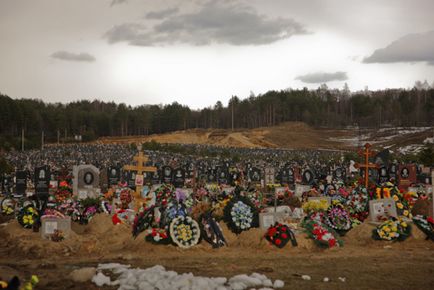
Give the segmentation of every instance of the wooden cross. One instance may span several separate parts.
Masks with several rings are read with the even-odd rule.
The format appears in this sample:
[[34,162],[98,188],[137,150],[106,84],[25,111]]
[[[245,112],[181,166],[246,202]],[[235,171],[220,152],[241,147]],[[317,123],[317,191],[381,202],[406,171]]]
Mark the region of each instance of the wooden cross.
[[[145,165],[148,160],[148,156],[143,154],[143,153],[139,147],[139,153],[133,159],[138,164],[134,165],[126,165],[122,168],[127,171],[137,171],[138,176],[148,172],[156,172],[158,168],[151,166],[145,166]],[[140,201],[141,189],[142,191],[142,186],[136,186],[136,201]]]
[[371,145],[372,144],[366,143],[364,146],[364,150],[359,149],[358,153],[365,158],[365,163],[359,163],[355,164],[356,169],[357,168],[364,168],[365,170],[364,175],[365,183],[365,187],[368,188],[369,174],[369,168],[373,168],[377,169],[378,165],[369,162],[369,157],[374,156],[375,152],[371,150],[370,151]]

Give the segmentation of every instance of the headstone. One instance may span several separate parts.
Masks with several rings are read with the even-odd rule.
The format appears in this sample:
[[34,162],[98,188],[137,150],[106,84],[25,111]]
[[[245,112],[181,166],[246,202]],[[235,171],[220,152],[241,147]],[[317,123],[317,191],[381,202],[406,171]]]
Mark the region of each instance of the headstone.
[[207,173],[207,182],[209,183],[213,183],[217,182],[216,170],[211,168],[210,168]]
[[155,170],[157,171],[153,172],[151,179],[151,183],[154,184],[161,184],[161,174],[160,170]]
[[173,170],[172,169],[170,166],[163,166],[162,171],[162,175],[163,179],[162,179],[164,183],[172,183]]
[[109,169],[105,170],[104,169],[100,171],[100,179],[99,177],[100,183],[100,188],[101,188],[103,192],[106,192],[109,186],[108,177],[108,170]]
[[135,190],[136,188],[136,179],[137,171],[132,170],[130,171],[125,171],[127,174],[127,184],[130,189]]
[[313,172],[309,169],[307,169],[303,172],[302,177],[302,181],[304,184],[311,185],[313,184],[315,180],[315,176]]
[[248,177],[250,181],[251,182],[255,184],[259,184],[261,181],[261,171],[260,169],[256,167],[252,167],[248,173]]
[[44,217],[44,215],[41,219],[41,227],[40,231],[42,238],[46,239],[50,239],[55,233],[56,231],[60,231],[60,232],[65,239],[69,238],[71,231],[71,219],[69,216],[63,217],[56,217],[52,216]]
[[24,195],[27,188],[27,172],[25,171],[16,171],[16,179],[15,183],[16,189],[16,194],[19,195]]
[[416,174],[416,166],[413,164],[409,165],[400,165],[398,175],[399,173],[399,188],[402,189],[407,189],[412,183],[416,183],[417,179]]
[[35,178],[34,176],[35,184],[35,192],[38,197],[39,198],[44,199],[48,199],[50,180],[51,175],[50,172],[49,167],[45,165],[46,166],[36,167],[35,170]]
[[395,201],[391,198],[387,198],[385,199],[381,199],[371,200],[369,201],[370,217],[370,221],[374,223],[380,223],[385,220],[390,219],[388,218],[393,217],[397,218],[398,217],[397,212]]
[[275,184],[275,169],[272,167],[269,167],[265,168],[265,184]]
[[221,184],[226,184],[228,183],[229,175],[228,168],[226,167],[221,167],[217,169],[218,175],[218,182]]
[[179,167],[174,170],[173,178],[173,182],[174,186],[180,188],[184,186],[185,180],[185,170],[180,167]]
[[118,166],[110,166],[107,170],[108,182],[109,186],[117,185],[119,182],[121,178],[121,168]]
[[309,185],[296,184],[295,186],[295,190],[294,195],[297,197],[302,197],[303,193],[308,192],[311,190],[311,186]]
[[333,173],[333,177],[337,180],[343,181],[345,178],[345,173],[346,173],[344,168],[340,167],[339,167],[335,169]]
[[263,229],[267,229],[271,226],[275,224],[276,222],[280,222],[284,221],[287,215],[285,214],[287,213],[279,212],[262,212],[260,213],[259,214],[259,220],[260,228]]
[[378,182],[381,184],[388,182],[390,178],[389,179],[389,175],[387,171],[387,167],[385,166],[383,166],[379,168],[379,173]]
[[390,180],[394,179],[396,183],[398,177],[398,173],[397,175],[398,169],[398,165],[396,164],[391,164],[389,168],[389,176]]
[[73,167],[73,174],[74,178],[73,183],[73,194],[79,197],[79,199],[92,198],[96,198],[100,195],[99,182],[99,170],[95,166],[91,165],[79,165]]

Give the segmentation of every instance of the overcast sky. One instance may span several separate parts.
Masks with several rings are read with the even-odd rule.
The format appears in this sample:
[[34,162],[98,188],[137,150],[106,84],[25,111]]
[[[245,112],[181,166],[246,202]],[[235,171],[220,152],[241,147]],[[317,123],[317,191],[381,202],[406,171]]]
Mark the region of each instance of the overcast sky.
[[32,0],[0,0],[0,92],[15,98],[37,98],[51,102],[66,102],[82,99],[97,99],[132,104],[166,104],[175,101],[196,108],[214,105],[220,99],[225,105],[232,94],[242,98],[248,97],[251,91],[256,94],[289,88],[317,88],[322,82],[331,87],[343,88],[345,81],[352,90],[393,88],[397,87],[410,88],[418,79],[434,83],[434,0],[305,0],[301,1],[281,0],[186,1],[174,0]]

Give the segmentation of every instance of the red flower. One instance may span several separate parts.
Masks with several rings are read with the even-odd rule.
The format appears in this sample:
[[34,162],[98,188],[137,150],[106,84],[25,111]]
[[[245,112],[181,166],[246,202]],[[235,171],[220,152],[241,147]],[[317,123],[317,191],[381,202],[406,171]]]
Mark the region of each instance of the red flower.
[[280,245],[282,241],[279,239],[277,239],[274,241],[277,246],[279,246]]
[[433,217],[428,217],[427,220],[428,222],[434,225],[434,221]]
[[273,227],[274,228],[270,228],[268,231],[268,235],[270,236],[272,236],[276,235],[277,231],[277,229]]
[[284,239],[288,239],[286,238],[288,237],[286,233],[284,233],[280,236]]
[[335,239],[332,239],[328,240],[329,247],[331,248],[335,246],[336,244],[336,240]]

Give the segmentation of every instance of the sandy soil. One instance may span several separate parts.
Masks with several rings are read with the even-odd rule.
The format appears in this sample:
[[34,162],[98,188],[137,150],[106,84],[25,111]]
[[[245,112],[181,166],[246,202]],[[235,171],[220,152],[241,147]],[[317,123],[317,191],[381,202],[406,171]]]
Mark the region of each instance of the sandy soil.
[[[434,243],[425,240],[423,234],[417,228],[413,227],[413,236],[401,243],[394,243],[371,240],[373,225],[363,224],[352,230],[343,238],[345,247],[328,250],[320,249],[302,233],[297,235],[298,247],[294,248],[289,245],[282,249],[271,246],[262,238],[264,231],[259,229],[253,229],[238,236],[233,234],[222,224],[229,246],[221,249],[212,249],[205,241],[190,250],[183,250],[171,245],[167,246],[150,244],[144,241],[143,233],[136,240],[132,239],[129,227],[123,225],[113,226],[108,215],[99,214],[87,226],[73,225],[73,232],[68,240],[57,243],[41,239],[38,233],[23,229],[15,220],[0,226],[0,235],[2,242],[0,249],[0,272],[3,277],[14,275],[28,278],[32,274],[37,274],[40,278],[40,289],[99,289],[90,282],[80,283],[73,282],[68,276],[73,270],[84,267],[95,266],[99,263],[118,262],[144,268],[159,264],[180,273],[191,272],[196,275],[229,277],[237,274],[257,272],[264,274],[273,279],[282,279],[287,289],[434,289]],[[313,280],[307,281],[301,279],[300,275],[310,275]],[[337,277],[345,277],[347,281],[341,282]],[[322,281],[327,276],[331,281],[327,283]]]
[[[343,150],[354,149],[358,144],[357,140],[359,132],[354,129],[335,129],[313,128],[302,122],[288,122],[277,126],[252,129],[237,130],[233,132],[229,130],[217,129],[194,129],[163,134],[158,134],[146,136],[114,137],[101,138],[96,142],[107,143],[139,143],[154,140],[160,143],[201,144],[207,144],[223,146],[250,148],[279,148],[302,149],[324,149]],[[392,149],[398,146],[402,146],[412,144],[421,144],[428,137],[432,137],[432,130],[412,134],[400,135],[394,135],[393,130],[379,134],[376,129],[360,131],[361,135],[370,135],[373,142],[377,145],[387,146]]]

